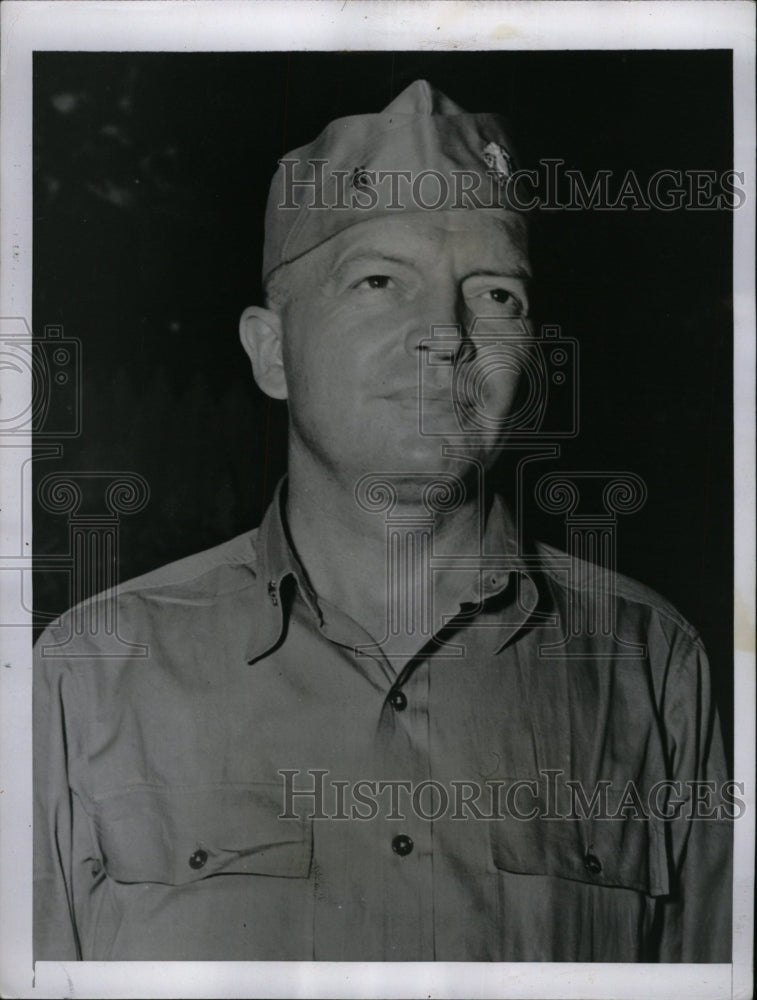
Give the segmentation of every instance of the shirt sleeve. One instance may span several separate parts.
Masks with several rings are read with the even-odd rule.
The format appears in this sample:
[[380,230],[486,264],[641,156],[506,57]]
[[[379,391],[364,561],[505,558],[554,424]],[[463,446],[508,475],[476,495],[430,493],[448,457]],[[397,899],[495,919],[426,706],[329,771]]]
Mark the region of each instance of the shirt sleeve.
[[670,680],[663,710],[673,782],[680,782],[680,811],[676,819],[666,822],[669,855],[673,869],[673,892],[661,905],[660,962],[731,963],[732,879],[732,823],[722,795],[727,773],[719,720],[711,699],[709,663],[700,640],[678,633],[670,646]]
[[69,785],[68,770],[69,747],[67,737],[66,689],[74,680],[60,658],[44,658],[41,651],[44,643],[50,641],[50,633],[45,633],[35,646],[33,686],[34,854],[33,911],[34,915],[34,960],[77,960],[81,957],[75,922],[72,861],[73,849],[72,797]]

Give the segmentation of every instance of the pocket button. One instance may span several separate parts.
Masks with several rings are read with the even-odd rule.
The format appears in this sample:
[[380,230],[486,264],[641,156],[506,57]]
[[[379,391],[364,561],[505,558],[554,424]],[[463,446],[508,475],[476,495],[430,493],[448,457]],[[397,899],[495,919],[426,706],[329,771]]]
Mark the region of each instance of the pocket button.
[[595,876],[600,874],[602,870],[602,865],[598,858],[594,854],[587,852],[584,857],[584,866],[591,875]]
[[207,852],[202,849],[198,849],[189,857],[189,866],[193,869],[197,870],[203,868],[207,862],[208,856]]

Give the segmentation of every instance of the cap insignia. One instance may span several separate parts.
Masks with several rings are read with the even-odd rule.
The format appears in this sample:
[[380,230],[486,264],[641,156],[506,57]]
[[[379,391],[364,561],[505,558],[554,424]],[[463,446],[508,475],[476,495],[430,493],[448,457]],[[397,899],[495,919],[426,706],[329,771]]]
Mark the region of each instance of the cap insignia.
[[351,181],[352,186],[357,189],[364,189],[371,186],[371,178],[364,165],[360,166],[356,166],[352,172]]
[[498,182],[502,182],[512,175],[513,169],[513,164],[511,156],[503,146],[493,141],[491,141],[484,146],[482,152],[484,161],[497,178]]

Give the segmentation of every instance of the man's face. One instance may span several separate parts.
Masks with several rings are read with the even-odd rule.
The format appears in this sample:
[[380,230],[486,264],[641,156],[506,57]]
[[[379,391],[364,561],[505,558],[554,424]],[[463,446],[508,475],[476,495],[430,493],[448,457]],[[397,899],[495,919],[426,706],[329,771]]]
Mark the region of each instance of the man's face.
[[[496,435],[480,441],[481,434],[461,436],[460,412],[453,403],[453,379],[476,361],[481,397],[478,401],[489,418],[505,416],[512,408],[518,377],[512,366],[493,365],[486,375],[486,352],[493,334],[514,332],[528,312],[527,285],[529,271],[523,219],[460,211],[367,221],[346,230],[290,266],[291,287],[280,313],[285,377],[290,412],[292,449],[304,448],[339,478],[354,481],[367,471],[435,472],[454,467],[458,463],[441,455],[444,443],[455,443],[467,457],[491,466],[499,447]],[[454,349],[433,364],[426,343],[434,326],[453,327],[444,343]],[[423,428],[419,424],[422,384]]]

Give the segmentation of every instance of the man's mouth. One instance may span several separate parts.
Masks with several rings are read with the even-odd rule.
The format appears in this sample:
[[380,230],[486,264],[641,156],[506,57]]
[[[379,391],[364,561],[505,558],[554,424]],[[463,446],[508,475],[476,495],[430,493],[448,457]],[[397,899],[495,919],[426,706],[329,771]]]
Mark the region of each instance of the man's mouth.
[[429,391],[426,387],[420,392],[417,385],[382,394],[383,398],[388,400],[417,405],[429,403],[438,404],[452,405],[452,392],[450,387]]

